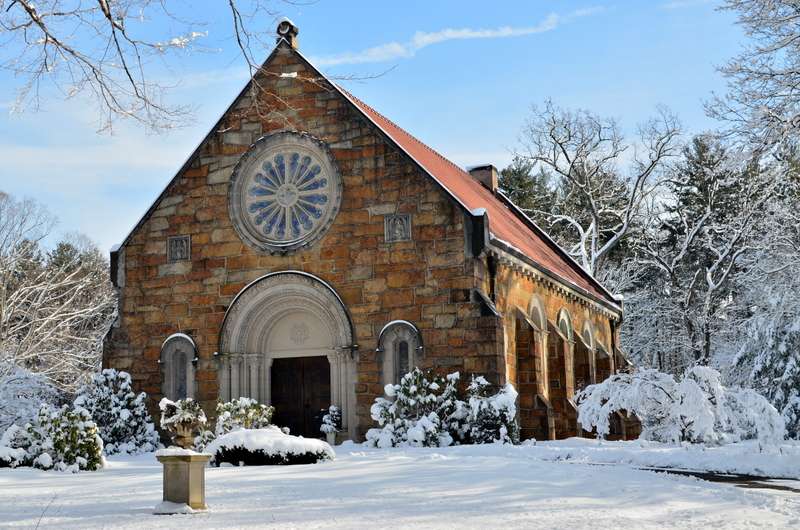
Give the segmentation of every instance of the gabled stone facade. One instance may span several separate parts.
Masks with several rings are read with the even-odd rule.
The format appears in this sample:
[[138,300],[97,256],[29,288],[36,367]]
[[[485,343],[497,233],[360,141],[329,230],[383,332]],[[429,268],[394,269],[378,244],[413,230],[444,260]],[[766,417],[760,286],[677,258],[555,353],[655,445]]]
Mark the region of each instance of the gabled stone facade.
[[[334,85],[322,77],[286,39],[281,39],[256,80],[241,93],[112,257],[113,276],[120,295],[119,319],[107,338],[103,365],[129,371],[137,389],[149,393],[152,408],[168,389],[182,388],[212,412],[217,399],[247,395],[266,401],[287,399],[280,389],[294,369],[306,371],[298,378],[324,389],[306,388],[305,407],[327,400],[345,409],[346,436],[360,438],[372,424],[368,409],[392,375],[386,372],[404,361],[439,371],[483,374],[496,383],[512,382],[519,388],[523,434],[550,437],[577,433],[569,398],[575,386],[574,357],[578,334],[588,333],[592,374],[607,374],[619,368],[614,359],[620,309],[612,301],[598,300],[536,266],[536,256],[520,256],[490,238],[492,219],[467,210]],[[341,181],[341,198],[328,227],[307,244],[285,251],[255,247],[232,222],[230,193],[237,165],[255,142],[285,130],[303,134],[324,146]],[[327,358],[331,372],[320,376],[310,363],[286,364],[303,356]],[[557,348],[559,319],[567,314],[573,333]],[[184,341],[188,354],[176,366],[173,341]],[[399,349],[385,345],[387,337],[402,337],[415,334]],[[599,352],[611,352],[607,362]]]

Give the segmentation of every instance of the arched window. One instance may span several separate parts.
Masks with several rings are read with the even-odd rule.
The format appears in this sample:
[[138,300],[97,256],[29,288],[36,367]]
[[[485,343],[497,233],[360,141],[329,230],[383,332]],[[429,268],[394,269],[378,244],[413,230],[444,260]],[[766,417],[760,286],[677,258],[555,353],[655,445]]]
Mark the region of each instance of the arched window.
[[534,297],[531,301],[528,313],[532,322],[538,327],[538,330],[545,330],[546,328],[545,311],[542,302],[538,297]]
[[573,333],[571,321],[569,314],[564,310],[562,309],[559,314],[558,325],[559,329],[563,335],[567,340],[572,341],[573,339]]
[[404,375],[414,369],[419,363],[423,352],[421,339],[418,329],[408,321],[393,321],[386,325],[380,333],[378,343],[378,360],[382,373],[382,380],[384,384],[397,384]]
[[161,384],[162,395],[172,400],[176,400],[194,396],[194,362],[196,355],[196,349],[194,341],[188,336],[180,332],[167,338],[162,345],[160,358],[161,372],[162,377]]

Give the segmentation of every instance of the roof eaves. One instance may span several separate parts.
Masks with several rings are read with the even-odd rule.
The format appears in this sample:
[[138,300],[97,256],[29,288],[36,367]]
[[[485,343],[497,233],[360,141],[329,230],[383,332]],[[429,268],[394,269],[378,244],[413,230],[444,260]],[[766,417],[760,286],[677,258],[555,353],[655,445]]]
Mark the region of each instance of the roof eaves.
[[615,300],[615,296],[608,291],[593,275],[579,264],[576,260],[551,238],[547,232],[540,227],[529,217],[507,196],[502,191],[498,190],[496,194],[509,208],[512,212],[532,230],[545,240],[561,257],[568,261],[578,273],[586,277],[605,295],[611,300]]
[[522,261],[535,269],[556,283],[560,283],[584,297],[594,302],[599,304],[618,315],[622,314],[621,308],[616,304],[591,292],[543,266],[531,257],[514,247],[504,240],[498,238],[492,234],[490,240],[491,245],[495,248],[512,256]]

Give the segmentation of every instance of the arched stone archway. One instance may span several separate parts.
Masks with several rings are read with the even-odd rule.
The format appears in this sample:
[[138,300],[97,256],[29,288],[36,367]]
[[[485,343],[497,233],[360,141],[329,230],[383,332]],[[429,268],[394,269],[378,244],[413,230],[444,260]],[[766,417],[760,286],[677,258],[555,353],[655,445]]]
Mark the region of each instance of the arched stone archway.
[[[353,438],[355,425],[355,382],[356,364],[353,358],[353,335],[351,322],[341,299],[329,285],[312,275],[296,271],[286,271],[267,275],[249,284],[237,295],[226,314],[220,335],[219,364],[220,399],[226,400],[242,396],[251,397],[265,403],[285,402],[286,396],[283,392],[304,384],[310,387],[302,391],[314,396],[317,401],[326,393],[329,384],[329,402],[342,410],[343,429]],[[329,377],[321,378],[319,372],[320,362],[325,360],[329,363]],[[314,377],[305,379],[292,371],[313,370]],[[274,374],[281,379],[273,381]]]

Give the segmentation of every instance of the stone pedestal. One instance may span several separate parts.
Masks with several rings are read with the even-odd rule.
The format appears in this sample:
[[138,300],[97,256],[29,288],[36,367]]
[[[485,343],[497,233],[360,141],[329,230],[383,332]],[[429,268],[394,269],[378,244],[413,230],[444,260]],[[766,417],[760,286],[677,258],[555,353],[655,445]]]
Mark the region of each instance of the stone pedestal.
[[208,509],[205,500],[205,484],[204,475],[205,469],[212,455],[185,450],[179,450],[182,454],[156,454],[157,460],[163,464],[163,504],[170,503],[189,506],[193,510],[203,510]]

